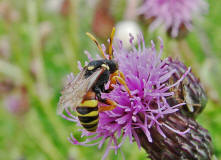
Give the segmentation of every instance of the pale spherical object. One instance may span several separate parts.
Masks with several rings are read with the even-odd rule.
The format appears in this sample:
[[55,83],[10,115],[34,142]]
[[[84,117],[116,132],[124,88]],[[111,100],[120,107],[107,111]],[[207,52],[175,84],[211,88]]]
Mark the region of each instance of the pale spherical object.
[[131,36],[130,36],[131,34],[134,38],[134,39],[133,43],[136,44],[137,42],[137,34],[138,36],[141,32],[141,30],[139,26],[136,22],[132,21],[121,21],[123,22],[119,22],[116,26],[116,29],[115,38],[122,41],[125,48],[129,48],[131,46],[130,42]]

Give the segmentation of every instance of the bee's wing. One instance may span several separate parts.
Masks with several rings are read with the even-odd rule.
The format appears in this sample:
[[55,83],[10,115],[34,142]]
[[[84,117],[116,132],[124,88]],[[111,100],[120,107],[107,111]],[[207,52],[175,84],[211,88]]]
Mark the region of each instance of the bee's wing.
[[62,113],[65,108],[72,107],[77,107],[82,101],[84,96],[87,92],[93,85],[96,81],[103,71],[103,69],[99,69],[90,76],[91,77],[85,78],[85,73],[86,69],[84,69],[74,78],[68,82],[66,84],[61,92],[62,95],[61,95],[58,106],[57,110],[57,114],[62,114]]

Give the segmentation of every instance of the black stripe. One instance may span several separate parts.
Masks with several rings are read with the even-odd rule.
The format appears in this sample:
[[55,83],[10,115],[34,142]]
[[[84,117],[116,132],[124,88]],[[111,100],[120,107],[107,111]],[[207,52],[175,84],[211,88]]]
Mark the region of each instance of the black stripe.
[[89,129],[89,130],[94,127],[97,126],[98,123],[94,123],[96,124],[82,124],[82,125],[85,129]]
[[84,115],[89,113],[93,111],[98,111],[98,107],[97,106],[95,107],[79,106],[76,108],[76,109],[79,114]]
[[95,132],[97,128],[96,126],[96,128],[89,129],[85,129],[90,132]]
[[81,121],[79,122],[85,123],[89,123],[97,119],[98,119],[98,117],[99,115],[95,116],[88,117],[90,116],[86,117],[78,116],[78,119]]

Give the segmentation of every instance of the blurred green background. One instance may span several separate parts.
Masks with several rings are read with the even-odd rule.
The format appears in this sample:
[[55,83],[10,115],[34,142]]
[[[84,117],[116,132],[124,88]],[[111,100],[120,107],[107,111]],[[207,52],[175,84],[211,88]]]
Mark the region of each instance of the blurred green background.
[[[98,8],[104,4],[91,0],[1,0],[0,3],[0,160],[47,159],[93,160],[100,159],[105,151],[105,146],[99,150],[97,146],[89,147],[77,146],[71,145],[67,139],[72,131],[76,137],[80,138],[80,134],[74,124],[56,115],[56,109],[62,86],[65,77],[69,72],[78,73],[77,62],[79,60],[84,64],[86,57],[83,53],[85,49],[93,53],[98,53],[97,48],[85,34],[85,32],[90,32],[97,35],[99,41],[104,43],[113,25],[125,19],[125,13],[128,6],[126,0],[118,0],[106,1],[105,9],[109,14],[104,12],[103,15],[108,17],[94,17],[99,10]],[[209,96],[209,100],[206,108],[202,114],[197,119],[204,128],[208,129],[212,137],[216,157],[221,160],[221,63],[221,0],[209,0],[209,12],[203,20],[198,20],[194,30],[185,39],[177,41],[169,38],[166,34],[161,31],[157,31],[153,33],[148,33],[146,23],[145,25],[139,17],[137,20],[141,28],[147,43],[152,39],[156,40],[159,35],[164,39],[164,56],[171,56],[181,59],[187,65],[192,66],[193,72],[199,77]],[[138,150],[136,144],[130,144],[127,140],[122,149],[126,160],[145,159],[146,153],[142,150]],[[107,159],[124,159],[120,151],[116,156],[112,150]],[[108,21],[104,22],[106,27],[99,25],[98,21],[99,19]]]

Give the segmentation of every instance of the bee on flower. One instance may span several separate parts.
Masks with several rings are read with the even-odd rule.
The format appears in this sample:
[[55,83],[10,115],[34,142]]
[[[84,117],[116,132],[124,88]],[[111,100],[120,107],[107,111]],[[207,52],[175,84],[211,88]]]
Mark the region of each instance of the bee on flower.
[[[99,60],[94,60],[88,51],[86,53],[90,62],[83,68],[79,62],[80,73],[75,77],[71,73],[68,77],[67,82],[62,93],[59,104],[59,114],[66,119],[75,122],[81,127],[82,137],[87,137],[86,141],[80,142],[73,135],[68,139],[72,144],[77,145],[89,146],[96,145],[101,148],[106,141],[107,147],[102,159],[106,158],[110,150],[114,149],[116,154],[118,150],[123,144],[128,136],[131,144],[134,140],[139,148],[144,146],[149,143],[154,144],[160,142],[155,138],[157,134],[161,140],[170,138],[167,133],[173,133],[175,137],[185,137],[187,139],[191,137],[191,133],[195,134],[189,127],[189,122],[186,118],[185,124],[178,120],[176,126],[167,121],[168,117],[175,117],[175,119],[181,119],[182,115],[176,113],[187,103],[178,101],[174,104],[170,104],[168,99],[174,96],[172,88],[178,86],[187,76],[192,71],[190,67],[181,73],[172,83],[168,83],[171,78],[177,72],[176,68],[171,69],[169,58],[163,59],[161,57],[163,50],[163,42],[160,38],[160,51],[158,52],[153,41],[151,41],[151,46],[147,47],[141,34],[137,36],[138,46],[136,47],[133,42],[134,37],[132,35],[130,40],[131,48],[130,50],[124,47],[121,41],[117,41],[116,46],[112,47],[113,37],[113,31],[109,42],[109,47],[105,47],[100,45],[93,36],[89,34],[91,38],[97,45],[104,58],[97,56]],[[83,108],[85,109],[85,102],[89,99],[97,100],[93,106],[87,102],[91,114],[91,108],[95,108],[96,114],[89,115],[88,108],[85,112],[87,122],[83,121],[79,116],[83,116]],[[85,81],[79,81],[79,74],[85,79],[86,72],[90,69],[92,77],[86,77],[93,80],[88,82],[86,86],[82,85]],[[97,87],[97,82],[101,80],[100,77],[104,72],[105,68],[109,71],[106,78],[102,79],[106,82]],[[76,87],[80,90],[85,89],[80,95],[81,97],[76,104],[76,98],[73,102],[73,96],[75,99]],[[116,67],[113,72],[107,69],[112,67],[106,61],[107,57],[111,58]],[[90,99],[88,94],[89,92],[93,92],[93,98]],[[94,62],[103,62],[96,68]],[[77,109],[78,106],[81,106],[82,112]],[[94,123],[93,127],[85,123]],[[91,119],[92,116],[97,116],[94,120]],[[77,86],[73,85],[78,80]],[[182,139],[177,143],[183,143]],[[99,92],[94,91],[96,87]],[[200,134],[200,136],[205,136],[205,134]],[[113,80],[115,76],[119,77]],[[176,150],[182,150],[180,147]],[[192,127],[197,124],[193,123]],[[107,107],[107,99],[109,103]]]

